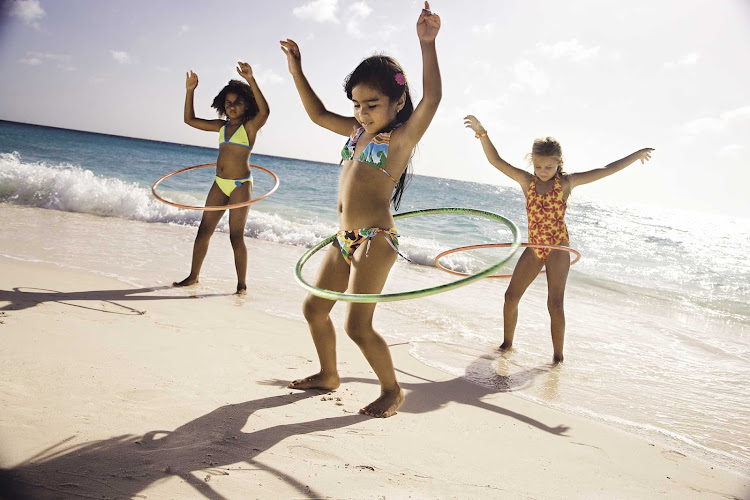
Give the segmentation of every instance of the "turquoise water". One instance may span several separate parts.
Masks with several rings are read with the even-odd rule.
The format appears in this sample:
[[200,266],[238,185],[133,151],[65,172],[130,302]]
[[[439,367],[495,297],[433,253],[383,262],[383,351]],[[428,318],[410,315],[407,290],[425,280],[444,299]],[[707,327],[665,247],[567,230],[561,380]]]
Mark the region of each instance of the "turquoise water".
[[[509,361],[497,357],[489,364],[477,359],[493,350],[502,334],[499,328],[504,282],[495,281],[467,287],[457,294],[442,294],[432,301],[411,301],[378,307],[403,316],[410,328],[389,333],[412,343],[412,354],[424,362],[488,386],[497,385],[497,374],[504,373],[501,390],[511,390],[536,401],[648,435],[657,434],[705,453],[710,459],[741,470],[750,464],[750,391],[747,378],[750,369],[750,223],[746,219],[713,217],[695,213],[638,208],[582,200],[573,194],[566,217],[573,245],[584,258],[571,269],[567,307],[566,364],[545,376],[554,378],[554,394],[527,379],[551,354],[544,296],[544,278],[538,279],[522,306],[527,312],[516,342],[524,346],[522,328],[544,340],[541,345],[526,345]],[[164,174],[188,166],[216,161],[215,149],[88,133],[0,121],[0,203],[107,216],[116,239],[118,219],[196,227],[202,213],[175,209],[153,199],[150,185]],[[282,182],[273,196],[252,206],[245,232],[247,237],[299,247],[299,253],[336,231],[336,193],[338,165],[253,154],[250,162],[272,169]],[[435,255],[454,246],[509,241],[511,233],[500,224],[475,217],[448,215],[398,221],[402,250],[414,264],[399,263],[413,279],[429,283]],[[404,194],[401,211],[447,206],[468,207],[500,213],[515,222],[526,239],[524,199],[520,189],[415,175]],[[171,178],[160,186],[161,195],[185,204],[202,205],[214,174],[210,167]],[[500,251],[452,255],[442,262],[459,270],[475,271],[504,254]],[[255,172],[255,195],[268,191],[273,183],[267,174]],[[295,287],[290,270],[288,287]],[[111,259],[128,259],[127,253]],[[8,253],[0,241],[0,253]],[[218,231],[227,231],[224,221]]]
[[[725,319],[745,321],[750,315],[750,265],[745,257],[750,253],[750,220],[728,218],[720,219],[693,213],[646,210],[577,200],[575,195],[570,198],[567,219],[572,245],[585,256],[575,268],[581,278],[633,286],[641,292],[667,295],[676,302]],[[160,176],[183,167],[216,161],[215,149],[34,126],[0,121],[0,202],[135,219],[150,222],[170,222],[197,225],[201,213],[169,210],[151,198],[150,187]],[[251,216],[245,234],[273,241],[310,246],[336,229],[336,191],[338,171],[337,165],[253,154],[251,161],[274,171],[282,181],[279,189],[271,198],[253,206],[253,211],[279,216],[277,227],[258,227]],[[400,211],[442,206],[468,207],[497,212],[516,222],[525,238],[526,226],[523,196],[519,189],[416,175],[408,187]],[[414,219],[401,223],[406,251],[413,262],[432,266],[432,258],[440,251],[457,246],[510,240],[506,228],[477,218],[446,216]],[[172,177],[159,186],[163,196],[201,206],[214,174],[211,167]],[[455,254],[445,261],[460,270],[477,269],[498,253],[484,256]],[[255,172],[255,195],[266,192],[273,186],[270,176],[261,172]]]

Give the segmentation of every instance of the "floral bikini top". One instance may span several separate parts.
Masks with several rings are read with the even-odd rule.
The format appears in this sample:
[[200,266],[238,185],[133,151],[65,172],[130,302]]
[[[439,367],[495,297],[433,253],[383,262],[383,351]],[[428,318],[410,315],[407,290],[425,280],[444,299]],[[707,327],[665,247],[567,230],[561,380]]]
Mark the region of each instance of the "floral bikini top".
[[[350,136],[341,152],[342,157],[342,161],[353,160],[368,164],[380,170],[385,174],[395,183],[398,181],[385,169],[388,153],[391,134],[393,130],[377,134],[364,149],[358,158],[354,158],[354,152],[358,141],[360,137],[365,130],[364,127],[360,127]],[[395,128],[402,124],[397,124]]]

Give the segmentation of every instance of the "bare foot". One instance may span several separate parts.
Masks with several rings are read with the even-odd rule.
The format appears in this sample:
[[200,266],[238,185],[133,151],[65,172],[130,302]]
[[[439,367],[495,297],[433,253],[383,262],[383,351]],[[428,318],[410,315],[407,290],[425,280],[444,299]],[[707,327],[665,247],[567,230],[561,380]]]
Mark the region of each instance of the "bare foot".
[[246,295],[247,291],[247,287],[246,284],[238,284],[237,287],[235,295]]
[[506,342],[504,341],[499,348],[500,351],[506,351],[510,350],[512,346],[512,342]]
[[173,282],[172,286],[177,287],[184,287],[193,285],[198,283],[199,282],[197,278],[193,279],[189,276],[183,280],[179,282]]
[[396,390],[388,391],[382,389],[380,397],[368,405],[364,408],[359,410],[359,413],[378,418],[386,418],[392,416],[404,402],[404,394],[400,387]]
[[318,373],[305,378],[292,381],[288,386],[288,388],[301,390],[314,389],[334,390],[340,386],[340,380],[338,374],[330,375],[323,375],[322,373]]
[[554,355],[553,358],[553,365],[556,365],[563,362],[564,361],[564,357],[561,353],[560,355]]

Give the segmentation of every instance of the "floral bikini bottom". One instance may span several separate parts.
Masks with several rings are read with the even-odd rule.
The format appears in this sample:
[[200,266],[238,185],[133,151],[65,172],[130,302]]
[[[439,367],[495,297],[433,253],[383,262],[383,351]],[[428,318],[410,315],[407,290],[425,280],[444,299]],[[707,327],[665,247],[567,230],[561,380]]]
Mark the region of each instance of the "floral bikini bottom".
[[371,239],[378,234],[383,234],[390,245],[398,254],[405,258],[398,250],[398,239],[399,235],[396,231],[395,227],[389,229],[379,228],[364,228],[349,230],[340,230],[336,235],[336,239],[342,255],[347,264],[351,264],[354,252],[367,240],[366,256],[368,256]]

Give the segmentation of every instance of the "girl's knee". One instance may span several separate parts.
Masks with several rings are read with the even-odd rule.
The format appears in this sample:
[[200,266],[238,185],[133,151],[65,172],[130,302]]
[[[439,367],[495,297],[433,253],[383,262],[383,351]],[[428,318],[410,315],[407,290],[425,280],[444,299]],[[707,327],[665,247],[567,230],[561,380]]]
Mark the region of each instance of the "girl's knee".
[[309,323],[316,323],[323,320],[328,316],[328,312],[320,307],[316,302],[314,298],[309,297],[304,300],[303,305],[303,315],[308,322]]
[[520,301],[521,295],[516,293],[509,289],[505,291],[505,303],[509,305],[517,305]]
[[195,239],[196,243],[207,243],[210,239],[213,233],[213,231],[212,230],[204,229],[199,228]]
[[363,342],[371,335],[373,331],[371,325],[366,325],[359,321],[349,318],[345,322],[344,328],[347,334],[355,343],[359,344]]
[[245,245],[244,238],[244,233],[240,232],[230,232],[230,240],[233,247],[243,246]]
[[547,304],[549,313],[552,315],[564,315],[564,302],[562,298],[549,298]]

